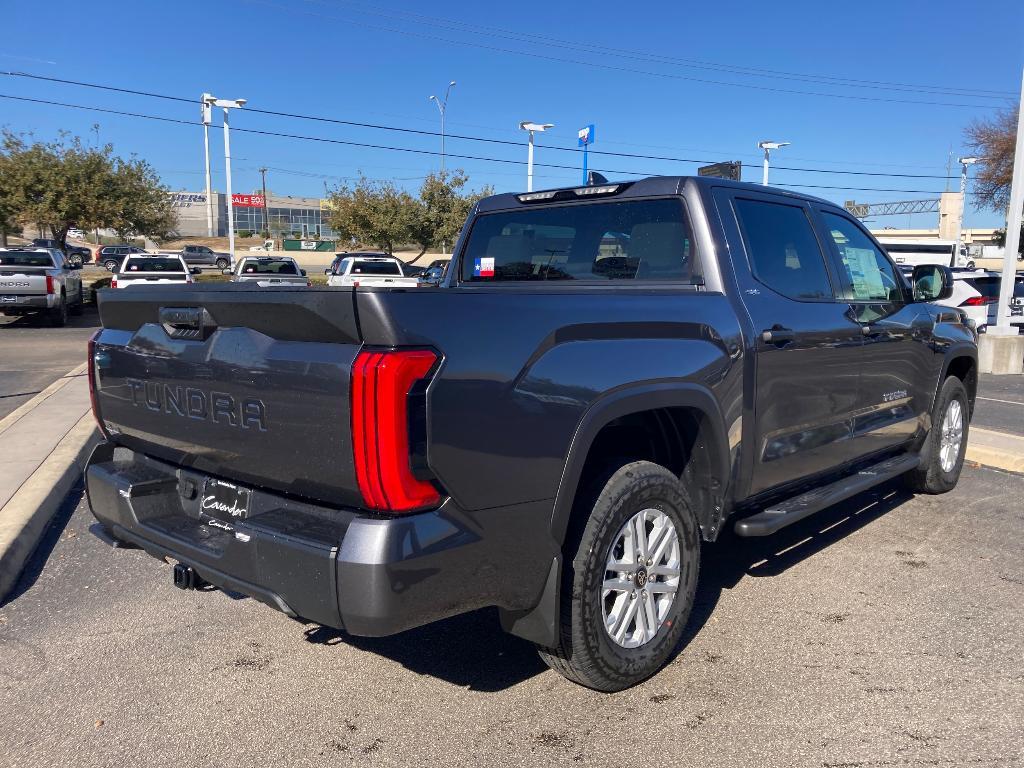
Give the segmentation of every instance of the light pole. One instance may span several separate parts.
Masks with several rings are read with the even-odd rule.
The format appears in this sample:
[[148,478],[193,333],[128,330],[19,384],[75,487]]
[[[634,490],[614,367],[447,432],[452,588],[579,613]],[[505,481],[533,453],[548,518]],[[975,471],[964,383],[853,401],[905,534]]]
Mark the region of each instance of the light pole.
[[953,262],[950,266],[960,266],[960,255],[963,231],[963,219],[966,212],[966,198],[968,166],[978,162],[980,158],[974,157],[962,157],[957,159],[961,166],[960,190],[962,205],[962,209],[957,232],[956,244],[953,257]]
[[525,121],[519,123],[519,128],[528,132],[529,136],[528,145],[527,192],[532,192],[533,187],[534,132],[543,132],[555,126],[548,123],[542,124]]
[[217,106],[223,108],[223,120],[225,164],[226,195],[228,222],[229,249],[231,266],[234,269],[235,261],[235,241],[232,194],[230,155],[229,110],[233,108],[242,108],[247,103],[247,99],[218,99],[206,93],[206,103],[212,106]]
[[763,150],[764,154],[763,173],[762,184],[768,186],[770,154],[770,151],[776,149],[790,145],[790,142],[761,141],[756,145]]
[[208,93],[203,93],[201,97],[201,114],[204,131],[205,175],[206,199],[207,231],[207,237],[214,237],[213,222],[213,208],[211,182],[209,138],[209,128],[212,123],[212,101],[216,99]]
[[439,99],[434,95],[429,96],[429,100],[434,101],[439,110],[441,121],[441,160],[440,164],[442,178],[445,174],[445,114],[451,89],[457,83],[453,80],[448,84],[443,101]]

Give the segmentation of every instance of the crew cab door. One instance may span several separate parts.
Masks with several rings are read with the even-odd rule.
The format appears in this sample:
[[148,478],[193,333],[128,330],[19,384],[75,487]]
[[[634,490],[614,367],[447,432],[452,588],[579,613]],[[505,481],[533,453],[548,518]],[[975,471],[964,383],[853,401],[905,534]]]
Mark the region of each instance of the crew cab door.
[[743,428],[744,460],[749,479],[748,496],[831,469],[853,458],[851,443],[853,418],[859,405],[859,375],[863,336],[847,302],[837,299],[832,263],[818,237],[809,205],[796,198],[728,189],[716,190],[716,201],[728,239],[740,297],[749,319],[748,365],[745,381],[748,392]]
[[934,322],[925,305],[913,302],[909,289],[893,263],[859,222],[838,209],[818,208],[816,212],[839,276],[838,294],[849,301],[864,338],[860,369],[860,403],[854,423],[854,445],[858,457],[897,446],[914,436],[923,425],[922,420],[930,411],[942,357],[935,347]]

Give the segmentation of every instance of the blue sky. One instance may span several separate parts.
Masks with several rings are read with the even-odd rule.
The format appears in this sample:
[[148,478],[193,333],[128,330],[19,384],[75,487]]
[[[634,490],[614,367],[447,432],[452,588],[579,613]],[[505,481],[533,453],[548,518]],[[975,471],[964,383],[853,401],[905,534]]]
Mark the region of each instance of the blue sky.
[[[791,2],[771,4],[766,13],[750,2],[607,2],[534,4],[341,0],[185,0],[168,3],[106,0],[93,4],[51,0],[41,20],[37,4],[21,2],[8,9],[0,53],[0,68],[189,98],[207,90],[223,98],[247,98],[250,107],[437,132],[440,116],[428,98],[456,79],[448,107],[447,133],[511,141],[521,145],[490,144],[448,137],[448,168],[465,168],[474,187],[489,183],[499,191],[525,189],[525,137],[516,125],[526,119],[556,124],[537,143],[575,149],[577,129],[591,122],[598,127],[594,150],[709,161],[734,160],[759,165],[758,139],[788,140],[793,144],[773,155],[773,167],[945,176],[948,152],[959,153],[965,125],[1015,101],[1024,62],[1024,4],[1011,0],[973,3],[862,0],[856,3]],[[269,166],[268,187],[280,194],[314,195],[360,173],[413,188],[440,163],[436,154],[420,154],[232,132],[234,191],[254,191],[260,165]],[[92,125],[121,155],[134,153],[152,163],[173,189],[202,189],[202,135],[197,127],[0,99],[0,124],[48,139],[62,128],[95,141]],[[772,170],[772,183],[893,190],[802,189],[836,201],[890,201],[927,198],[947,188],[943,179]],[[0,77],[0,93],[187,120],[198,120],[197,105],[11,77]],[[439,138],[243,112],[232,114],[232,126],[437,153]],[[537,147],[535,188],[573,184],[580,178],[578,153]],[[622,179],[624,172],[694,174],[699,163],[594,155],[590,164]],[[871,226],[935,226],[936,214],[879,218]],[[220,130],[211,133],[215,188],[224,190]],[[967,226],[999,226],[1004,217],[990,212],[970,212]],[[760,167],[744,168],[744,180],[760,181]],[[501,159],[508,163],[453,158],[459,154]]]

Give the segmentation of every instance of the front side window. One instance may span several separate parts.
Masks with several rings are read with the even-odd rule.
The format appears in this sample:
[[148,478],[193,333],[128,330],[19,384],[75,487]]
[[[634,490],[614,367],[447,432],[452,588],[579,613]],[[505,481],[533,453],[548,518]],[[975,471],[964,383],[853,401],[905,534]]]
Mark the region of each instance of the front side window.
[[782,295],[797,300],[811,301],[830,300],[833,295],[822,252],[804,208],[794,205],[748,199],[736,198],[735,209],[743,234],[752,271],[757,280]]
[[661,199],[528,207],[478,216],[473,224],[462,258],[461,277],[467,282],[572,280],[577,281],[639,280],[693,282],[695,251],[692,232],[680,199]]
[[862,230],[849,219],[833,213],[823,212],[822,217],[836,247],[844,270],[843,277],[847,283],[848,298],[853,301],[880,302],[901,302],[904,297],[901,278],[897,275],[893,266]]

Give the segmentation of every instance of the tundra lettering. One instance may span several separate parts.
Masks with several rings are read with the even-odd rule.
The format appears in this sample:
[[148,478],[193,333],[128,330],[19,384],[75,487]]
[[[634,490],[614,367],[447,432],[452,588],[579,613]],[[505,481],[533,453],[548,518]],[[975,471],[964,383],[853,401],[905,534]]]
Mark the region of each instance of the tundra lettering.
[[[247,594],[292,616],[361,636],[384,636],[484,607],[496,607],[503,629],[534,643],[544,661],[571,681],[603,691],[622,690],[658,672],[685,638],[703,558],[721,556],[736,538],[765,536],[888,480],[931,495],[952,490],[962,469],[977,385],[977,334],[959,309],[934,305],[952,294],[952,274],[946,265],[917,265],[909,282],[862,224],[834,203],[779,189],[709,177],[667,177],[485,197],[474,204],[446,268],[421,286],[387,253],[338,254],[329,286],[299,290],[261,288],[258,281],[99,292],[101,328],[90,346],[93,408],[106,439],[90,457],[85,478],[92,512],[111,537],[181,563],[195,578],[175,582],[181,589],[206,584]],[[168,306],[202,317],[202,334],[182,333]]]

